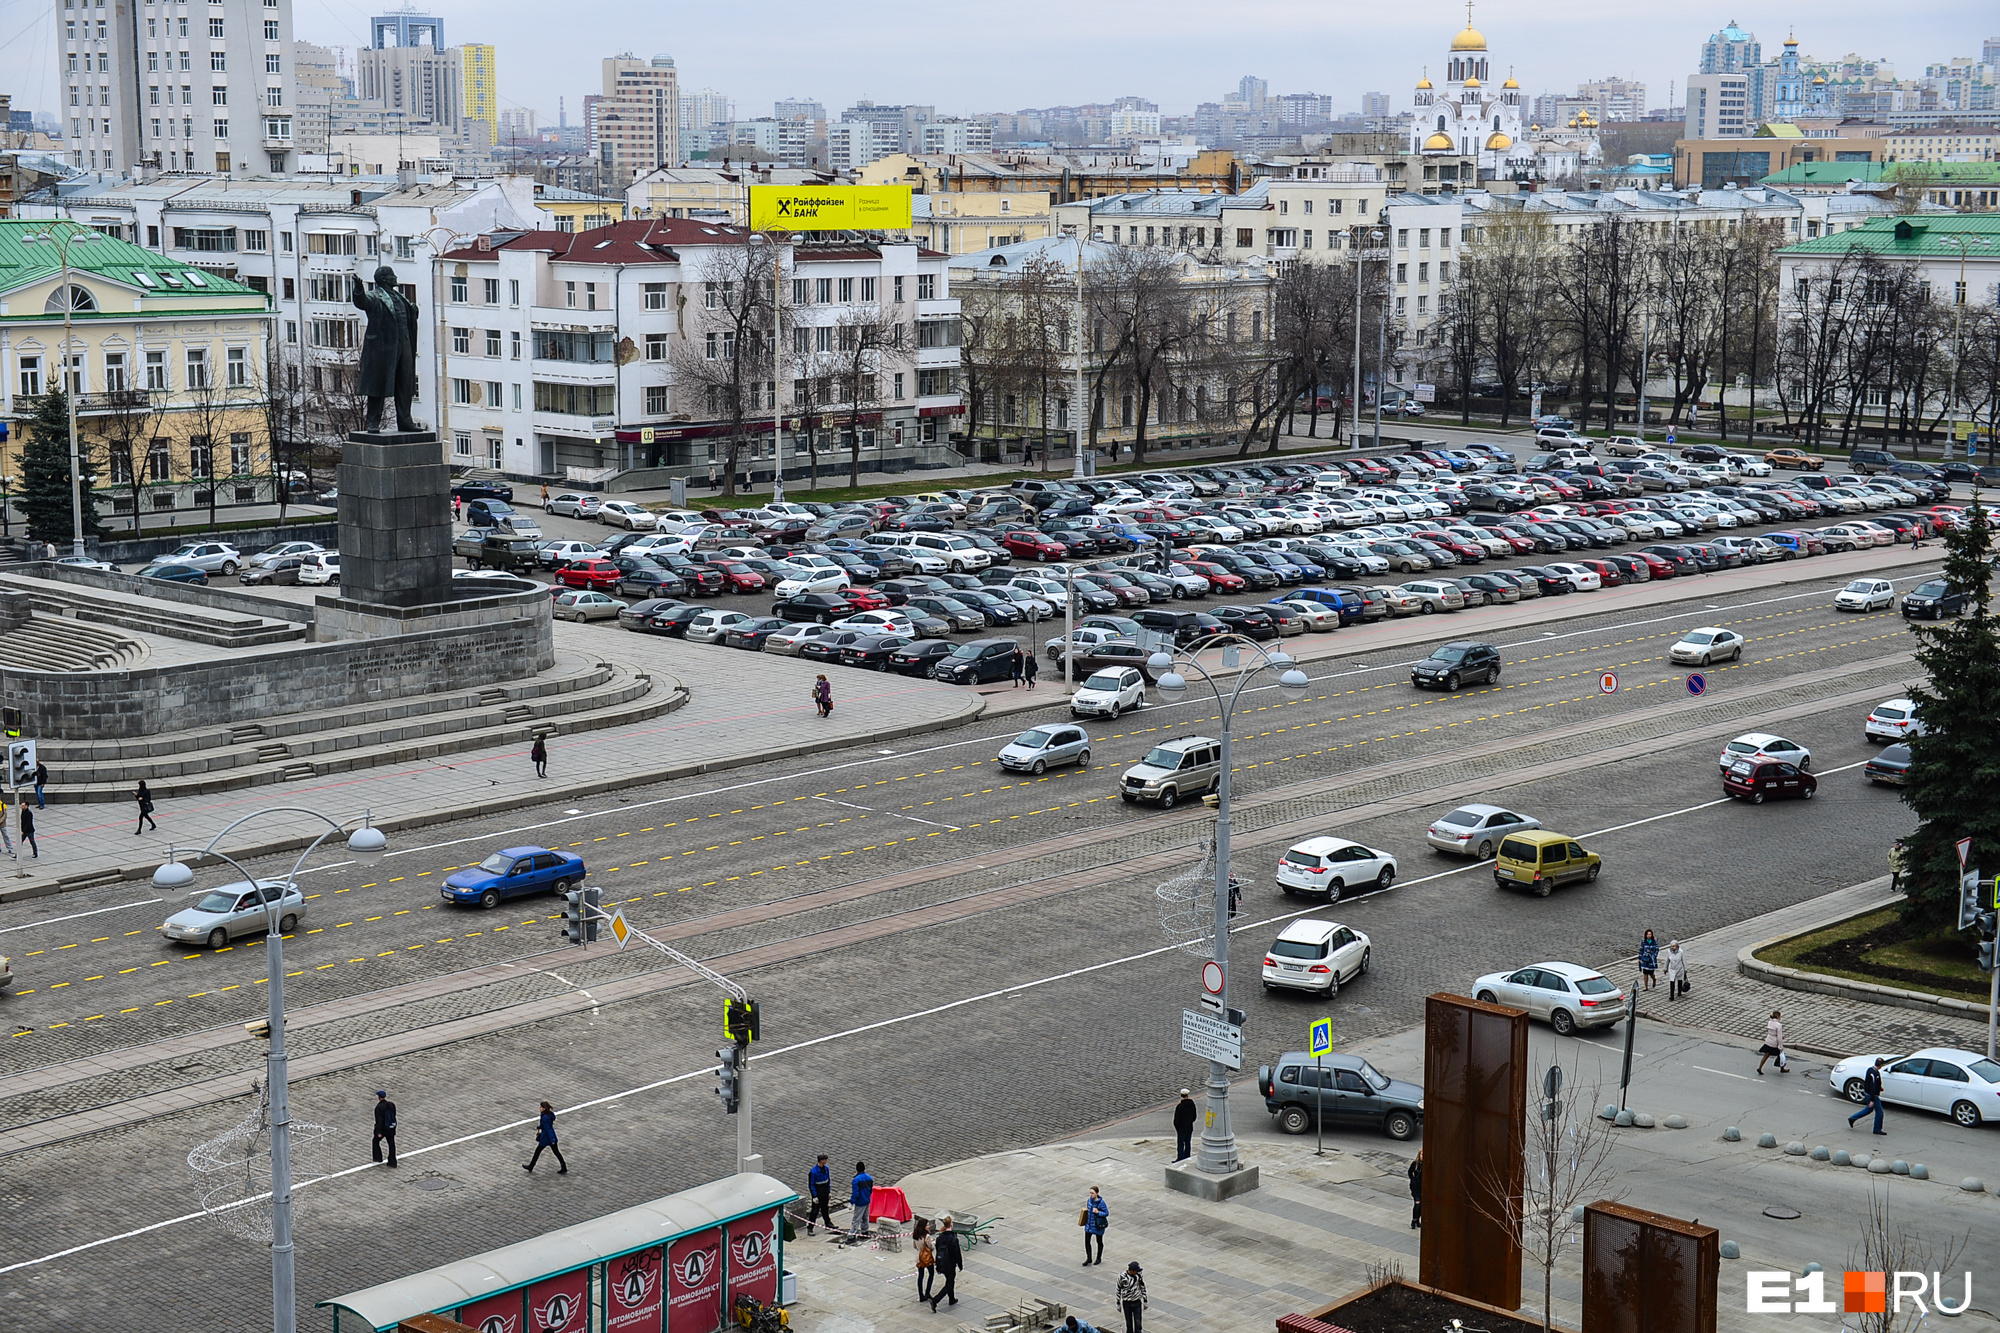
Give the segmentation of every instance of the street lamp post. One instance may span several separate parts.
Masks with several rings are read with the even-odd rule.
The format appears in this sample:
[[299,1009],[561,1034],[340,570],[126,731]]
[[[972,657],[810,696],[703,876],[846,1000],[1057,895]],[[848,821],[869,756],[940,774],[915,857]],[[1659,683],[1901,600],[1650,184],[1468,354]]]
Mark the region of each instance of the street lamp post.
[[1943,456],[1950,458],[1959,433],[1959,398],[1958,385],[1961,355],[1963,313],[1969,296],[1966,286],[1966,260],[1968,247],[1974,245],[1987,249],[1991,249],[1991,242],[1985,238],[1957,235],[1936,237],[1940,244],[1956,247],[1960,255],[1959,279],[1953,293],[1954,305],[1954,325],[1952,371],[1948,404],[1952,421],[1950,433]]
[[[295,807],[273,807],[245,814],[217,833],[192,859],[217,855],[265,897],[269,1056],[267,1078],[271,1124],[271,1256],[273,1291],[273,1333],[296,1333],[295,1257],[292,1230],[291,1134],[284,1025],[282,934],[280,928],[285,892],[295,886],[296,876],[307,857],[331,836],[346,827],[316,811]],[[329,826],[299,854],[276,898],[264,893],[257,880],[239,863],[216,847],[234,829],[253,819],[280,813],[306,816]],[[345,839],[348,854],[361,864],[372,864],[386,853],[387,839],[364,812],[359,827]],[[153,874],[152,885],[163,892],[183,891],[194,882],[194,871],[170,850],[170,859]]]
[[[1384,257],[1378,249],[1386,234],[1383,229],[1364,232],[1357,230],[1354,234],[1353,258],[1354,268],[1355,308],[1353,334],[1353,359],[1351,392],[1352,426],[1352,447],[1359,450],[1361,435],[1361,324],[1364,263],[1369,259]],[[1364,237],[1371,243],[1365,249],[1361,243]]]
[[80,463],[76,423],[76,383],[81,377],[74,373],[74,363],[79,359],[72,346],[73,291],[70,280],[69,246],[97,240],[102,233],[71,223],[61,233],[53,226],[25,238],[30,242],[53,241],[58,247],[61,269],[63,324],[63,345],[59,360],[58,383],[63,387],[67,412],[68,448],[72,495],[72,555],[81,559],[85,554],[81,496]]
[[[1302,696],[1310,682],[1287,653],[1266,650],[1242,635],[1219,635],[1186,649],[1152,654],[1147,665],[1160,674],[1155,687],[1168,702],[1180,699],[1189,686],[1176,667],[1183,666],[1199,674],[1215,696],[1221,715],[1221,746],[1214,861],[1215,883],[1213,961],[1221,971],[1222,985],[1216,997],[1226,1015],[1228,1011],[1232,733],[1233,716],[1247,683],[1267,669],[1279,672],[1279,688],[1291,699]],[[1219,1175],[1237,1171],[1239,1162],[1229,1111],[1229,1070],[1222,1062],[1211,1060],[1206,1088],[1207,1110],[1196,1165],[1203,1172]],[[1200,648],[1225,647],[1225,668],[1232,665],[1233,650],[1246,646],[1262,660],[1240,671],[1233,689],[1225,702],[1217,679],[1198,661]]]

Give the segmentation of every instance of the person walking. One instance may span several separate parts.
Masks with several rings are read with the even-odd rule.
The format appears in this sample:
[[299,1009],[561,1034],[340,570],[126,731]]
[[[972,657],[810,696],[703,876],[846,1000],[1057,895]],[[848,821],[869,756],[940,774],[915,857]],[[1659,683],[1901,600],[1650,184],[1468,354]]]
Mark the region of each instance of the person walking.
[[0,849],[4,849],[5,854],[11,857],[15,854],[14,844],[8,829],[7,810],[4,793],[0,793]]
[[1783,1028],[1780,1011],[1773,1010],[1767,1025],[1766,1042],[1760,1048],[1760,1060],[1756,1072],[1759,1076],[1763,1076],[1765,1064],[1775,1057],[1779,1073],[1789,1072],[1783,1045]]
[[919,1216],[913,1222],[912,1239],[916,1254],[917,1300],[924,1303],[930,1299],[936,1275],[935,1266],[936,1252],[931,1236],[931,1225],[928,1218]]
[[545,481],[540,488],[540,497],[542,505],[546,508],[549,501],[549,488]]
[[[1084,1267],[1102,1263],[1103,1239],[1108,1225],[1108,1205],[1102,1196],[1098,1185],[1089,1186],[1089,1194],[1078,1220],[1084,1231]],[[1096,1258],[1092,1258],[1093,1241],[1095,1245]]]
[[533,764],[537,778],[547,778],[547,771],[548,753],[544,738],[538,734],[534,740],[530,753],[530,758]]
[[463,502],[461,496],[454,494],[452,498],[452,505],[454,521],[462,519]]
[[1191,1141],[1199,1110],[1188,1088],[1182,1088],[1180,1092],[1180,1099],[1174,1108],[1173,1121],[1176,1134],[1176,1162],[1188,1159],[1191,1155]]
[[1420,1229],[1422,1224],[1423,1152],[1421,1146],[1407,1168],[1410,1192],[1413,1200],[1412,1216],[1410,1225],[1412,1229]]
[[953,1305],[959,1303],[955,1294],[955,1281],[957,1273],[965,1264],[959,1236],[954,1230],[952,1216],[947,1213],[940,1218],[940,1230],[934,1248],[934,1260],[936,1271],[943,1279],[942,1286],[936,1289],[930,1297],[931,1309],[935,1312],[941,1299]]
[[833,706],[831,685],[826,675],[821,672],[812,688],[811,696],[823,720],[830,716]]
[[1035,686],[1038,669],[1038,658],[1032,650],[1024,650],[1022,668],[1028,690],[1032,690]]
[[38,760],[33,771],[33,782],[37,809],[45,809],[45,802],[44,789],[48,780],[48,772],[46,764]]
[[1116,1296],[1124,1315],[1126,1333],[1142,1333],[1142,1312],[1148,1302],[1148,1298],[1140,1264],[1133,1260],[1117,1282]]
[[20,832],[22,845],[30,850],[34,859],[39,859],[39,851],[36,837],[33,811],[23,799],[19,804]]
[[868,1173],[864,1162],[857,1161],[850,1189],[850,1205],[853,1215],[850,1221],[850,1233],[856,1237],[867,1234],[870,1226],[869,1212],[874,1182],[872,1176]]
[[1676,1001],[1688,991],[1686,958],[1680,948],[1679,941],[1670,941],[1664,960],[1668,983],[1670,1001]]
[[1659,945],[1653,931],[1647,929],[1638,948],[1638,964],[1641,975],[1641,989],[1648,990],[1656,988],[1657,983],[1656,974],[1658,965]]
[[824,1220],[832,1232],[835,1228],[830,1212],[830,1171],[827,1154],[819,1154],[814,1166],[809,1169],[807,1182],[811,1201],[808,1218],[808,1236],[816,1234],[816,1220]]
[[153,818],[154,802],[145,780],[139,780],[135,794],[138,811],[139,827],[135,828],[135,836],[139,836],[149,826],[157,832],[157,825]]
[[708,471],[708,484],[711,491],[719,489],[719,476],[717,466],[711,462]]
[[1881,1069],[1887,1062],[1886,1058],[1877,1058],[1869,1069],[1865,1071],[1863,1083],[1864,1101],[1860,1109],[1847,1119],[1851,1129],[1855,1122],[1872,1111],[1874,1116],[1873,1134],[1882,1135],[1887,1133],[1883,1128],[1883,1114],[1884,1110],[1882,1098]]
[[531,1174],[544,1149],[550,1151],[559,1164],[558,1174],[567,1174],[567,1163],[560,1150],[555,1129],[555,1113],[551,1104],[543,1100],[539,1105],[540,1111],[535,1150],[529,1161],[524,1164],[524,1170]]
[[1011,675],[1013,688],[1021,688],[1024,682],[1025,669],[1023,659],[1025,655],[1023,651],[1017,647],[1011,657]]
[[397,1130],[397,1109],[395,1103],[389,1099],[385,1090],[377,1090],[376,1095],[378,1100],[374,1108],[374,1124],[372,1140],[372,1160],[378,1164],[384,1164],[384,1146],[386,1142],[387,1154],[386,1167],[397,1168],[396,1134]]

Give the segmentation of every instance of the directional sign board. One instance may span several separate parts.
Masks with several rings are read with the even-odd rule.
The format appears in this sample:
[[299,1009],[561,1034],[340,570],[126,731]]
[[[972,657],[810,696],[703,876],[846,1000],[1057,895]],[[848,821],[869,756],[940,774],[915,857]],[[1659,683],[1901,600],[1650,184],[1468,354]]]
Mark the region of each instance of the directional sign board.
[[1691,673],[1686,679],[1686,686],[1688,693],[1692,696],[1700,696],[1705,692],[1707,685],[1706,677],[1700,673]]
[[1333,1046],[1331,1022],[1331,1018],[1322,1018],[1313,1021],[1309,1030],[1308,1053],[1316,1059],[1331,1052]]
[[1183,1010],[1182,1049],[1186,1053],[1223,1064],[1234,1070],[1241,1068],[1242,1031],[1240,1027],[1223,1021],[1208,1014]]

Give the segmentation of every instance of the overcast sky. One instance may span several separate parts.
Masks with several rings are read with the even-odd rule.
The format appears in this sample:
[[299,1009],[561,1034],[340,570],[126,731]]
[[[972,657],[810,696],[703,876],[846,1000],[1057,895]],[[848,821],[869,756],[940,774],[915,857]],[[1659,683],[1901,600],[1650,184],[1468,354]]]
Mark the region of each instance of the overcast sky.
[[[1450,41],[1466,20],[1463,3],[1373,4],[1309,0],[1017,0],[1009,5],[885,3],[881,0],[793,0],[674,6],[619,0],[585,6],[443,0],[423,8],[446,19],[446,42],[484,41],[496,45],[502,105],[531,107],[551,123],[562,95],[574,120],[583,95],[598,90],[600,58],[624,50],[675,57],[683,91],[712,87],[736,100],[739,118],[768,115],[776,97],[817,98],[834,116],[857,99],[934,104],[943,115],[1143,97],[1176,115],[1231,91],[1244,73],[1264,77],[1273,93],[1309,91],[1332,96],[1336,111],[1357,110],[1362,91],[1387,91],[1400,111],[1425,65],[1438,76]],[[1758,35],[1772,57],[1794,23],[1806,54],[1830,60],[1853,51],[1888,59],[1903,77],[1920,76],[1925,63],[1979,53],[1982,38],[2000,37],[2000,14],[1989,0],[1925,0],[1894,6],[1850,0],[1737,6],[1485,0],[1474,13],[1498,70],[1512,67],[1526,92],[1572,91],[1580,79],[1640,77],[1655,108],[1695,70],[1702,39],[1732,18]],[[0,0],[12,30],[0,38],[0,89],[14,92],[14,106],[53,111],[58,101],[55,0]],[[371,9],[353,0],[293,0],[297,35],[323,44],[365,45]]]

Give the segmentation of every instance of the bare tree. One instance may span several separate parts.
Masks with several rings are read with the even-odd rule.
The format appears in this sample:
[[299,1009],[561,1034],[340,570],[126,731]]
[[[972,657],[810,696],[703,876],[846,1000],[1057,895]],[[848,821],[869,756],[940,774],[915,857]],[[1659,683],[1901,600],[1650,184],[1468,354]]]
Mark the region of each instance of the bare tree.
[[1480,226],[1475,240],[1460,251],[1460,285],[1475,285],[1480,293],[1475,324],[1501,391],[1501,426],[1509,423],[1513,404],[1541,375],[1549,344],[1546,302],[1552,286],[1550,270],[1556,250],[1552,229],[1544,215],[1520,213],[1499,215]]
[[1550,1066],[1541,1097],[1531,1087],[1526,1109],[1525,1170],[1522,1192],[1517,1199],[1510,1194],[1510,1181],[1502,1174],[1489,1173],[1480,1183],[1484,1188],[1472,1192],[1473,1204],[1488,1220],[1516,1235],[1530,1262],[1543,1273],[1542,1325],[1545,1333],[1552,1328],[1553,1271],[1565,1251],[1582,1241],[1582,1224],[1576,1210],[1591,1202],[1620,1196],[1606,1193],[1614,1174],[1609,1158],[1616,1142],[1610,1124],[1597,1115],[1601,1085],[1594,1085],[1588,1097],[1581,1096],[1572,1076],[1558,1064]]
[[1859,252],[1850,250],[1839,255],[1832,263],[1798,279],[1785,297],[1785,322],[1780,343],[1776,379],[1779,396],[1788,424],[1796,412],[1800,439],[1817,446],[1825,428],[1827,412],[1835,405],[1837,387],[1847,366],[1858,298]]
[[[1939,1280],[1956,1275],[1971,1234],[1935,1242],[1893,1221],[1887,1190],[1871,1189],[1868,1209],[1859,1239],[1850,1247],[1848,1270],[1889,1275],[1904,1271],[1938,1275]],[[1905,1333],[1926,1323],[1924,1302],[1911,1302],[1908,1309],[1898,1310],[1899,1302],[1890,1291],[1881,1312],[1859,1313],[1855,1327],[1858,1333]],[[1969,1289],[1958,1308],[1948,1313],[1960,1314],[1969,1302]]]
[[888,303],[846,307],[832,328],[833,346],[829,356],[834,369],[834,401],[844,406],[847,424],[844,430],[850,463],[849,487],[859,487],[864,417],[883,404],[882,378],[890,364],[902,364],[914,338],[911,327],[901,322],[902,308]]
[[[1124,351],[1122,380],[1135,398],[1133,463],[1143,465],[1155,399],[1169,378],[1172,359],[1203,335],[1203,316],[1196,308],[1182,270],[1189,261],[1166,250],[1140,247],[1119,247],[1096,268],[1101,272],[1094,312],[1113,331],[1115,347],[1100,373],[1107,373],[1119,350]],[[1261,342],[1265,316],[1261,307],[1249,312],[1249,342]],[[1224,318],[1244,312],[1225,311]]]
[[734,497],[739,463],[752,423],[772,409],[776,387],[769,379],[773,358],[773,248],[752,238],[741,246],[715,248],[688,286],[697,294],[671,358],[675,379],[682,395],[691,395],[693,409],[725,426],[724,496]]
[[190,479],[207,486],[210,529],[217,523],[217,495],[224,472],[222,454],[231,444],[232,428],[260,406],[255,396],[257,385],[249,374],[246,361],[222,367],[208,366],[200,383],[188,383],[179,418],[188,428],[187,442]]
[[1743,266],[1734,246],[1718,239],[1718,234],[1694,227],[1676,227],[1652,242],[1651,284],[1647,293],[1654,353],[1666,366],[1673,393],[1669,420],[1679,421],[1688,403],[1696,399],[1712,376],[1714,359],[1723,348],[1720,335],[1725,299],[1734,270]]
[[1605,428],[1614,428],[1616,388],[1633,355],[1647,255],[1636,228],[1621,217],[1614,216],[1580,231],[1563,249],[1554,266],[1554,308],[1559,313],[1581,400],[1579,418],[1587,421],[1597,386],[1603,385]]
[[99,396],[106,409],[96,419],[96,425],[105,435],[110,484],[130,487],[134,537],[142,535],[143,523],[142,484],[147,450],[146,443],[160,428],[165,416],[165,394],[160,395],[158,404],[146,390],[128,387],[110,390]]

